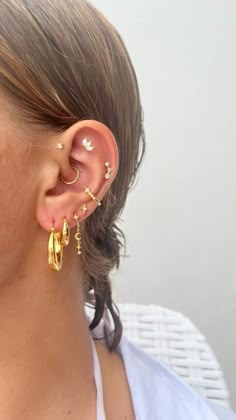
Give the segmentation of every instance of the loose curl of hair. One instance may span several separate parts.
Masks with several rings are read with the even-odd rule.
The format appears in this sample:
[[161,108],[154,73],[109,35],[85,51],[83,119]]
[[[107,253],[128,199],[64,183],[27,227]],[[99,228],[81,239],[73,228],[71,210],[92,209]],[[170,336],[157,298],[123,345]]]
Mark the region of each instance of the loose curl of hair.
[[[111,350],[117,346],[122,335],[122,324],[117,306],[113,303],[110,276],[111,269],[119,267],[121,249],[125,244],[125,236],[117,225],[117,221],[124,207],[128,192],[134,182],[145,151],[145,139],[143,127],[143,116],[138,85],[135,72],[127,50],[118,32],[104,16],[86,0],[0,0],[0,84],[21,108],[26,122],[39,124],[55,132],[62,132],[76,122],[83,119],[95,119],[105,124],[114,134],[118,146],[119,156],[119,168],[116,178],[104,198],[102,208],[98,207],[82,224],[83,244],[82,264],[84,300],[94,305],[94,317],[88,328],[94,329],[104,316],[104,311],[108,310],[114,322],[114,329],[111,340],[104,329],[107,346]],[[91,289],[94,293],[92,299]]]

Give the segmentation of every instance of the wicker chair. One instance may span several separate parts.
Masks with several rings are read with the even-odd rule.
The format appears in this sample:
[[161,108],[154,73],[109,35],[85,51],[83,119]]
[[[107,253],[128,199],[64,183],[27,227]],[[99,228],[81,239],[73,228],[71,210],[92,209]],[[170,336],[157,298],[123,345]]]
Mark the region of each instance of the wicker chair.
[[230,408],[230,397],[225,383],[223,374],[215,356],[204,337],[196,327],[184,316],[180,313],[154,305],[143,305],[131,303],[119,303],[118,306],[124,329],[124,334],[132,341],[147,352],[161,359],[173,368],[182,379],[192,386],[196,391],[204,397],[211,400],[216,401],[225,407]]

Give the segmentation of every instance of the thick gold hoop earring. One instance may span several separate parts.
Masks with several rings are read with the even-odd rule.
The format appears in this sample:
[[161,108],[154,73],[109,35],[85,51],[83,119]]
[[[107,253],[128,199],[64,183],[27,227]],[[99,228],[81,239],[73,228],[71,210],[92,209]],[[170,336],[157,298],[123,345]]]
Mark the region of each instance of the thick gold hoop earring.
[[62,175],[60,175],[60,177],[62,181],[64,184],[69,184],[67,185],[75,183],[78,179],[80,174],[78,169],[77,168],[72,166],[72,169],[76,172],[76,176],[74,180],[70,181],[67,181],[63,179]]
[[50,268],[55,271],[60,271],[62,267],[63,253],[63,246],[61,240],[61,232],[56,232],[54,226],[52,226],[51,229],[49,236],[48,243],[48,263]]
[[68,246],[70,239],[70,231],[67,221],[66,217],[64,217],[63,220],[62,230],[61,235],[62,235],[61,237],[61,241],[63,246]]

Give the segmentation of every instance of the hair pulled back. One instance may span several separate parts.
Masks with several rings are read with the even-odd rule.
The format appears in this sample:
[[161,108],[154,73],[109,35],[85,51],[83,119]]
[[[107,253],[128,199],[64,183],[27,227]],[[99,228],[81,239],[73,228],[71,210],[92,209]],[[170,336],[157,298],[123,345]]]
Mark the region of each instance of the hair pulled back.
[[102,208],[98,207],[83,223],[83,252],[82,256],[83,282],[85,302],[93,303],[95,310],[90,329],[94,328],[104,315],[105,310],[109,311],[114,322],[114,330],[110,342],[105,332],[108,347],[112,350],[120,342],[122,327],[117,308],[113,301],[109,273],[114,268],[118,268],[120,263],[120,252],[126,239],[116,222],[124,207],[128,191],[133,184],[145,150],[145,144],[139,91],[135,72],[123,41],[116,30],[107,19],[86,0],[0,0],[0,84],[7,93],[11,95],[24,113],[25,120],[30,123],[38,123],[50,130],[60,132],[82,119],[94,119],[103,123],[113,132],[118,146],[119,156],[119,168],[116,178],[104,198]]

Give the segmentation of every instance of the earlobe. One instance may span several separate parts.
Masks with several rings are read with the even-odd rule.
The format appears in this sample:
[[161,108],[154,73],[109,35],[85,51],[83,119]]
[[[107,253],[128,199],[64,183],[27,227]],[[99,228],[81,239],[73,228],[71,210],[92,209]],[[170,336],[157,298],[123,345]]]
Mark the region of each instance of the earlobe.
[[[119,162],[118,150],[115,138],[109,129],[103,124],[97,121],[91,120],[84,120],[76,123],[64,132],[55,146],[56,151],[53,155],[54,160],[57,152],[60,154],[58,161],[59,166],[58,170],[59,176],[53,189],[45,190],[43,194],[41,192],[41,199],[37,211],[37,217],[38,221],[43,228],[49,231],[53,220],[56,231],[60,230],[63,222],[63,218],[66,217],[70,228],[75,225],[74,212],[78,215],[79,221],[83,220],[91,214],[97,207],[101,205],[103,198],[117,174]],[[58,144],[65,145],[59,147]]]

